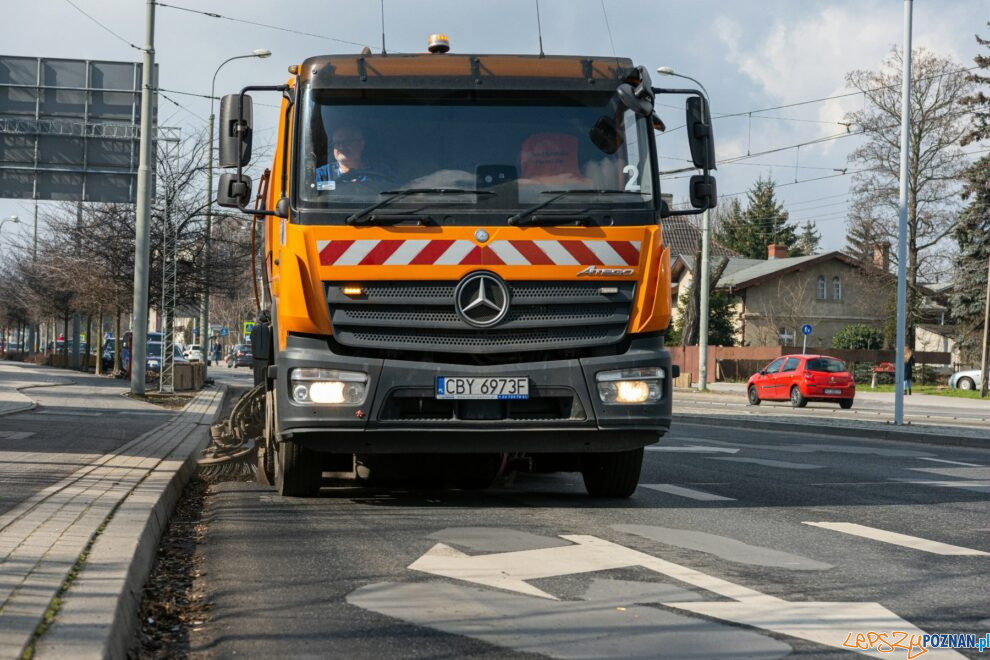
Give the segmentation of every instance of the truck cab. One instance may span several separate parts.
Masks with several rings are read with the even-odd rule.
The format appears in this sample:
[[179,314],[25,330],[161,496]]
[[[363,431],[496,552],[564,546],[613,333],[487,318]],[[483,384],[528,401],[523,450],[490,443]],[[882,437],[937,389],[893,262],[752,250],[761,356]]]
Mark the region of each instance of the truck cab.
[[[262,267],[272,338],[266,382],[266,441],[259,453],[259,472],[286,495],[315,494],[328,459],[357,456],[366,465],[398,454],[425,465],[464,455],[473,464],[581,471],[591,495],[625,497],[636,489],[644,447],[658,441],[670,427],[673,368],[662,339],[671,317],[669,258],[659,219],[672,212],[660,199],[655,132],[663,124],[653,111],[655,93],[645,69],[621,58],[434,54],[364,55],[316,56],[290,68],[288,85],[247,89],[224,98],[221,113],[221,165],[238,169],[221,177],[218,202],[265,218]],[[247,90],[281,91],[281,116],[273,162],[258,191],[256,208],[247,208],[253,185],[242,169],[249,161],[252,106]],[[705,161],[705,175],[692,179],[692,197],[699,209],[714,206],[714,184]],[[706,105],[694,106],[696,124],[711,130]]]

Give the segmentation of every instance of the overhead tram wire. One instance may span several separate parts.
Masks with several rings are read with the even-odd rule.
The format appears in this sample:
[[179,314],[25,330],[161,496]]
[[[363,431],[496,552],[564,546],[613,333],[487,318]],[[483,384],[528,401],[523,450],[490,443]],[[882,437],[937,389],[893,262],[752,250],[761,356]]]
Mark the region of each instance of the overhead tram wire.
[[105,31],[130,47],[142,52],[145,50],[131,42],[101,22],[81,8],[71,0],[64,0],[71,6]]
[[225,20],[299,35],[350,45],[370,48],[369,44],[346,40],[284,27],[222,15],[214,12],[210,12],[159,2],[154,3],[158,6],[201,15],[212,18]]
[[[768,117],[759,113],[795,107],[862,95],[868,93],[896,87],[892,85],[888,85],[869,89],[801,101],[775,106],[731,113],[713,113],[712,118],[717,119],[747,117],[770,119],[781,121],[798,121],[841,125],[845,126],[845,122],[778,117]],[[975,66],[950,72],[914,79],[914,82],[938,78],[960,73],[969,73],[982,67]],[[679,110],[683,110],[682,106],[676,106],[672,104],[654,103],[661,106]],[[663,131],[666,135],[683,128],[684,124]]]

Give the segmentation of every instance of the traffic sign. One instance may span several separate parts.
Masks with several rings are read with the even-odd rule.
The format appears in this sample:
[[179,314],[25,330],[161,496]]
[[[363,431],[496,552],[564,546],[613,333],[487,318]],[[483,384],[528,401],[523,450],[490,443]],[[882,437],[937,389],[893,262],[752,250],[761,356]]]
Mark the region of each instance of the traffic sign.
[[802,333],[802,334],[806,336],[811,334],[812,332],[812,325],[810,324],[804,324],[801,329]]
[[229,331],[227,327],[224,326],[219,329],[218,333],[220,337],[226,337],[229,335]]
[[255,321],[243,321],[243,333],[246,337],[250,335],[255,325]]

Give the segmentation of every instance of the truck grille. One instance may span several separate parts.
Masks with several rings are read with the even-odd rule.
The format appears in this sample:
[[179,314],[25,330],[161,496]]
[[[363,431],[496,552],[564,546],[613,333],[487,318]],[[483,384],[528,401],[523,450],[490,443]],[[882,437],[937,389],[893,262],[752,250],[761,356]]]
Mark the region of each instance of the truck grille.
[[586,348],[616,344],[624,338],[628,324],[635,286],[634,282],[507,282],[511,307],[505,319],[491,329],[474,328],[462,320],[455,310],[454,295],[458,282],[373,282],[360,285],[364,293],[357,298],[343,295],[340,282],[326,282],[326,295],[335,340],[345,346],[370,349],[444,352],[449,353],[507,353],[534,350]]

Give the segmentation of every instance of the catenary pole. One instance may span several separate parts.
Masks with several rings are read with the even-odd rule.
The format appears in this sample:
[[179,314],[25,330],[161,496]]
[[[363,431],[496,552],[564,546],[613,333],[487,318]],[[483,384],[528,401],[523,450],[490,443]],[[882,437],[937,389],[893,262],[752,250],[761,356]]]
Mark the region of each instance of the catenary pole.
[[151,192],[151,175],[150,168],[154,126],[152,114],[154,105],[154,36],[155,0],[147,0],[146,13],[146,42],[144,50],[142,73],[141,126],[139,160],[137,184],[134,285],[132,316],[131,377],[131,393],[143,395],[145,390],[147,340],[150,239],[149,233]]
[[894,421],[896,425],[903,425],[904,384],[905,370],[904,360],[906,339],[906,276],[908,180],[910,136],[910,109],[912,42],[912,0],[904,0],[904,34],[901,115],[900,161],[898,236],[898,264],[897,287],[895,381]]
[[707,391],[708,375],[708,352],[710,281],[710,219],[709,210],[705,209],[702,215],[702,245],[700,283],[699,320],[699,377],[698,390]]
[[983,398],[987,396],[988,390],[988,376],[990,376],[990,365],[988,365],[988,361],[990,350],[990,249],[988,252],[987,289],[986,295],[983,326],[983,332],[980,381],[980,397]]

